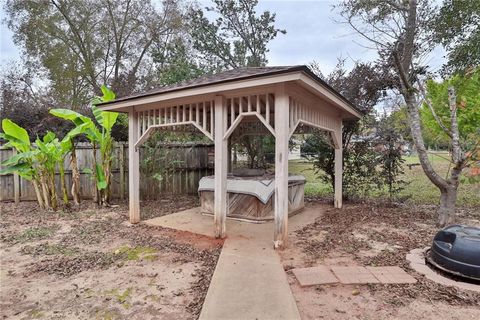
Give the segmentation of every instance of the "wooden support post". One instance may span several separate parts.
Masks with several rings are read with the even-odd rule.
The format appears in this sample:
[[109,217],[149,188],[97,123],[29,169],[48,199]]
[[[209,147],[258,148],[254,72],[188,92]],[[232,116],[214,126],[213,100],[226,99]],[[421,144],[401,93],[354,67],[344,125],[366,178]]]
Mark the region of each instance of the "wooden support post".
[[343,154],[342,139],[342,135],[341,120],[340,123],[340,130],[331,134],[335,136],[333,140],[335,145],[334,166],[335,174],[334,189],[335,187],[334,194],[334,208],[342,208],[342,197],[343,197],[342,193],[343,169]]
[[276,87],[274,105],[275,137],[275,200],[274,223],[274,248],[282,249],[286,247],[288,234],[288,150],[289,133],[288,129],[289,125],[289,98],[285,91],[284,84],[281,84]]
[[227,179],[227,150],[228,152],[227,139],[223,138],[226,131],[226,121],[227,113],[225,99],[223,96],[215,96],[215,118],[215,134],[214,138],[215,148],[215,163],[214,194],[214,222],[215,238],[224,238],[226,234],[226,216],[228,208]]
[[130,223],[134,224],[140,222],[140,211],[139,188],[139,181],[140,177],[139,166],[139,150],[136,150],[135,145],[139,137],[138,134],[137,122],[138,114],[133,107],[128,113],[129,125],[128,129],[129,135],[129,203],[129,217]]
[[125,197],[125,159],[124,148],[124,144],[122,141],[119,145],[119,160],[120,188],[120,198],[122,201]]
[[227,143],[227,173],[232,173],[232,150],[233,152],[232,144],[229,138],[229,141]]
[[[15,204],[18,204],[20,201],[20,176],[16,173],[14,173],[13,176],[14,194],[14,198]],[[13,154],[16,155],[17,153],[15,149],[13,149]]]

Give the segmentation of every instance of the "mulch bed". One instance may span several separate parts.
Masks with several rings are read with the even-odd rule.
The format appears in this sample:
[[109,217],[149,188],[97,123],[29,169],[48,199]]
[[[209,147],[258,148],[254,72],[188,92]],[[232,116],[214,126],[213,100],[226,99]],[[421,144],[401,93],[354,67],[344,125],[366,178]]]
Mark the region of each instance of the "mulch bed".
[[[406,285],[369,285],[370,292],[383,296],[386,301],[395,305],[404,305],[415,299],[420,298],[430,301],[442,301],[452,305],[473,306],[480,306],[480,294],[438,284],[426,279],[410,269],[405,257],[408,252],[415,248],[422,248],[430,245],[434,235],[439,229],[435,227],[436,217],[435,207],[431,206],[418,207],[398,206],[370,203],[346,204],[342,210],[334,209],[328,209],[323,216],[313,223],[296,232],[296,246],[300,246],[312,262],[322,260],[334,253],[340,253],[350,256],[361,265],[374,266],[386,266],[397,265],[409,271],[418,280],[418,284]],[[376,256],[370,257],[361,254],[362,250],[367,251],[370,247],[366,239],[390,245],[390,249],[381,251]],[[478,219],[478,209],[472,208],[463,208],[461,219]],[[312,239],[321,231],[326,232],[323,239],[319,240]],[[356,232],[365,235],[365,239],[355,237]]]
[[[160,252],[175,253],[175,262],[197,262],[200,266],[195,271],[197,278],[189,290],[193,300],[186,308],[196,318],[200,313],[223,243],[203,236],[180,234],[173,230],[139,224],[133,226],[128,224],[128,206],[126,201],[107,208],[97,206],[90,201],[83,201],[79,207],[66,207],[56,212],[47,212],[39,210],[36,202],[22,202],[17,205],[10,203],[0,203],[2,221],[0,225],[1,241],[10,245],[21,244],[20,253],[36,257],[25,269],[25,274],[44,273],[67,278],[83,271],[112,268],[120,268],[125,258],[110,251],[100,251],[114,239],[122,239],[133,247],[144,247],[153,248]],[[166,195],[161,200],[151,201],[142,201],[142,219],[144,220],[188,209],[199,205],[198,197],[193,195]],[[38,227],[51,228],[55,231],[42,238],[36,234],[36,239],[29,239],[24,236],[25,230]],[[56,236],[57,225],[66,226],[68,231]]]

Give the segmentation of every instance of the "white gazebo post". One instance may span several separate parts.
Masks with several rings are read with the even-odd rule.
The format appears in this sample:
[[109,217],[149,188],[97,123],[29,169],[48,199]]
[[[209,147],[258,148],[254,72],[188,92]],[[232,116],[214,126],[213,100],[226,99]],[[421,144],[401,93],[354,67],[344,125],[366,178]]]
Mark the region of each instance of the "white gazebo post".
[[136,150],[135,145],[138,140],[139,136],[138,123],[138,115],[133,106],[129,111],[128,117],[129,121],[128,131],[129,159],[129,217],[130,223],[136,223],[140,222],[140,213],[139,190],[139,181],[140,177],[139,166],[139,150]]
[[342,134],[342,122],[340,118],[340,125],[339,130],[331,134],[335,135],[334,140],[335,151],[334,154],[334,166],[335,174],[334,189],[335,187],[334,194],[334,208],[342,208],[342,191],[343,169],[343,157]]
[[226,216],[228,208],[227,180],[228,160],[228,138],[224,138],[227,126],[227,113],[225,99],[223,96],[216,95],[214,103],[215,116],[214,135],[215,152],[214,171],[214,218],[215,238],[224,238],[226,233]]
[[289,125],[289,98],[285,91],[285,87],[283,83],[276,86],[275,95],[274,111],[275,135],[275,197],[274,220],[274,248],[283,248],[287,246],[288,226],[288,157]]

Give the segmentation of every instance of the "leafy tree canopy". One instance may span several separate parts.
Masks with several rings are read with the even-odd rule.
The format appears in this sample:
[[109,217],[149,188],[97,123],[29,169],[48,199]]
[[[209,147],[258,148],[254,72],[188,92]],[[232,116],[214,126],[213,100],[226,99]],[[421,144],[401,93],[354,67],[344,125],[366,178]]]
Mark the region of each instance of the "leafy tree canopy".
[[443,4],[435,18],[434,23],[434,33],[435,41],[442,44],[448,50],[448,61],[444,68],[443,72],[451,74],[456,73],[464,73],[470,69],[480,65],[480,1],[476,0],[444,0]]
[[[267,64],[266,54],[268,51],[267,44],[277,36],[278,32],[286,34],[285,30],[278,29],[274,26],[275,20],[275,15],[266,10],[258,16],[255,10],[259,0],[244,1],[240,0],[213,0],[214,6],[206,8],[206,12],[197,8],[193,8],[190,12],[190,27],[194,48],[200,51],[203,56],[219,69],[232,68],[247,66],[263,66]],[[205,12],[217,15],[216,21],[210,21]]]
[[[445,127],[450,128],[450,107],[448,101],[448,87],[453,86],[457,93],[457,102],[458,108],[457,112],[458,124],[461,139],[466,142],[480,136],[480,67],[469,75],[457,75],[449,79],[439,82],[432,80],[427,81],[427,98],[431,101],[431,105]],[[426,127],[437,136],[446,139],[447,135],[435,119],[430,109],[424,104],[422,108],[422,118],[424,126]]]

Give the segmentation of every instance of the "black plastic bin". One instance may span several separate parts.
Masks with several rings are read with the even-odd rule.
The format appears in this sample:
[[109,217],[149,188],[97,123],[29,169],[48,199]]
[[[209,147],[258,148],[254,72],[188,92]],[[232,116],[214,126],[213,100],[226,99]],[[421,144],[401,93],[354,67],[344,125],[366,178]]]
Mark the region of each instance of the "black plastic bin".
[[445,228],[437,233],[433,241],[431,249],[429,252],[428,260],[437,267],[458,276],[464,277],[476,280],[480,280],[480,228],[458,225],[453,225]]

